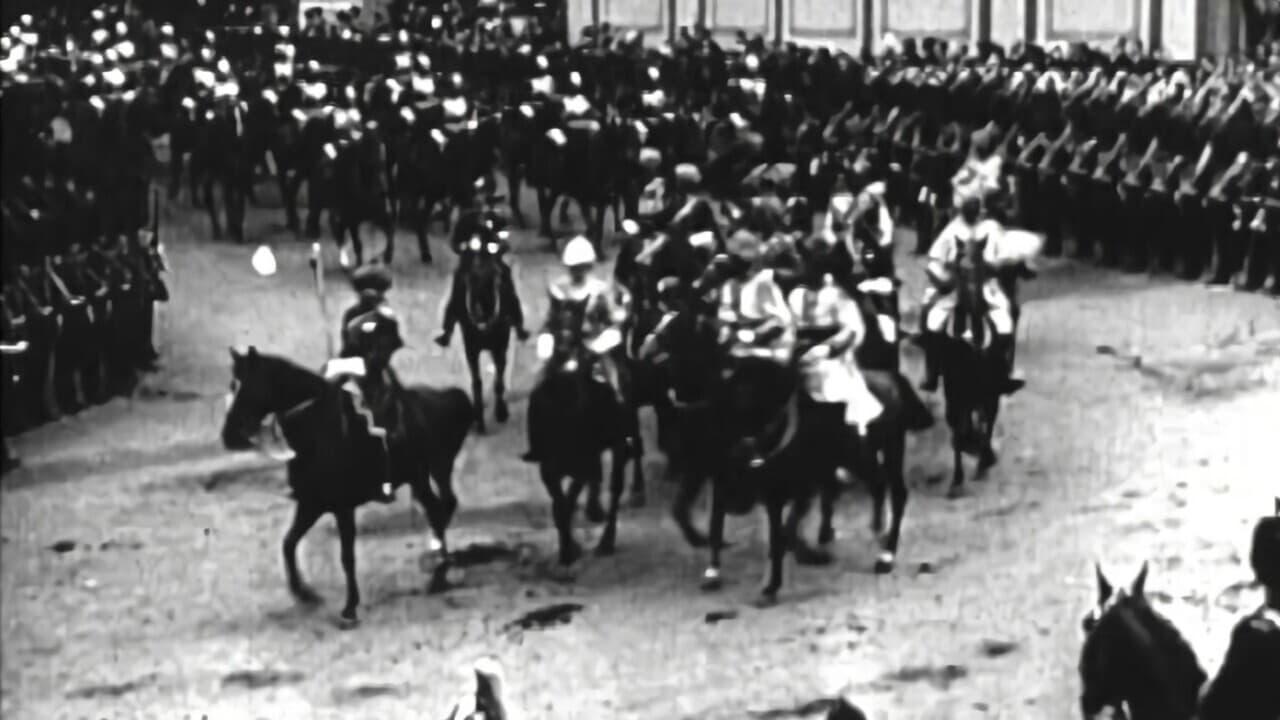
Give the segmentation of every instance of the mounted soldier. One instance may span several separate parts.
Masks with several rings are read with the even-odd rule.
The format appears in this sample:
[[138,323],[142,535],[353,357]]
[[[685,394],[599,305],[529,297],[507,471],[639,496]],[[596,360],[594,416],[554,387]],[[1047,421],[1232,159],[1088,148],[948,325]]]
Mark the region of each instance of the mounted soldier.
[[788,304],[796,324],[798,343],[803,349],[799,360],[807,391],[816,402],[845,404],[845,422],[863,436],[867,434],[867,427],[884,409],[870,392],[855,359],[855,351],[866,336],[866,328],[858,304],[832,275],[827,262],[833,248],[820,235],[812,239],[805,269],[800,278],[800,284],[788,295]]
[[1198,716],[1204,720],[1262,720],[1280,716],[1280,689],[1275,682],[1275,668],[1280,666],[1280,513],[1273,517],[1262,518],[1257,524],[1254,533],[1250,561],[1257,580],[1265,589],[1265,604],[1236,624],[1221,670],[1202,696]]
[[497,263],[499,278],[500,307],[521,341],[527,339],[529,334],[525,327],[523,308],[516,291],[510,266],[504,260],[511,247],[507,238],[506,219],[497,211],[490,178],[482,178],[475,183],[476,192],[471,206],[461,212],[453,234],[453,246],[459,257],[445,309],[443,329],[434,341],[443,348],[448,346],[455,327],[466,310],[464,294],[466,286],[465,278],[475,258],[482,254],[492,257]]
[[[622,326],[627,316],[627,300],[618,289],[591,274],[598,259],[594,246],[585,236],[579,235],[566,244],[561,258],[567,274],[553,282],[548,289],[549,301],[548,319],[537,339],[537,357],[544,362],[552,360],[560,352],[567,363],[584,362],[590,367],[593,380],[607,386],[619,407],[626,407],[628,400],[626,367],[620,356],[623,344]],[[530,421],[530,450],[521,457],[528,462],[543,461],[534,433],[536,422]],[[584,356],[576,358],[562,355],[572,350],[563,344],[571,336]],[[581,318],[575,317],[571,307],[581,308]],[[579,327],[565,326],[569,321],[578,321]]]
[[[920,388],[930,392],[936,391],[941,370],[938,345],[956,308],[957,299],[953,289],[953,268],[977,248],[981,248],[981,261],[994,265],[1000,256],[1000,240],[1003,230],[999,224],[989,219],[983,219],[981,198],[970,189],[960,200],[960,213],[941,233],[930,250],[927,273],[931,282],[922,299],[922,332],[921,341],[926,357],[926,377]],[[986,316],[994,332],[992,338],[993,352],[1003,357],[1011,356],[1014,326],[1011,304],[994,275],[987,280],[982,290],[987,309]],[[1022,381],[1012,377],[1007,367],[1004,395],[1021,388]]]
[[[719,327],[719,342],[733,365],[732,371],[758,391],[761,400],[755,407],[762,414],[774,412],[786,398],[780,396],[789,386],[786,377],[792,363],[796,344],[796,329],[793,315],[784,293],[775,280],[773,271],[766,266],[765,243],[758,235],[746,229],[739,229],[732,234],[726,244],[728,255],[714,265],[709,272],[719,276],[720,281],[711,291]],[[763,464],[763,458],[752,440],[747,448],[749,465],[756,466]],[[750,426],[760,426],[758,417]]]
[[338,358],[327,362],[323,373],[327,379],[344,387],[351,395],[353,408],[365,424],[366,438],[371,457],[378,457],[378,466],[374,471],[382,478],[380,502],[393,502],[389,444],[386,427],[376,419],[389,404],[392,394],[401,387],[390,365],[391,356],[404,345],[399,332],[399,324],[385,297],[392,284],[391,276],[384,267],[365,265],[352,274],[352,284],[358,295],[357,302],[343,313],[341,328],[341,349]]

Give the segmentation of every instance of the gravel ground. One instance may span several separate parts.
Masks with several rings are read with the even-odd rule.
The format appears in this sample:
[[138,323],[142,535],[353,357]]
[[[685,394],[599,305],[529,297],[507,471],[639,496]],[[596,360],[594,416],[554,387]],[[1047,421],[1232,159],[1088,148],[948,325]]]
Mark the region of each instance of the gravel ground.
[[[964,499],[945,499],[949,454],[943,427],[915,437],[908,448],[910,499],[897,572],[876,577],[864,493],[847,493],[836,516],[838,561],[826,569],[789,565],[781,602],[766,610],[753,604],[763,566],[762,518],[730,520],[725,590],[707,595],[697,587],[705,555],[684,545],[666,514],[672,489],[661,481],[662,459],[649,456],[650,507],[624,512],[616,558],[584,560],[569,573],[556,570],[548,501],[532,467],[522,464],[525,396],[534,370],[531,346],[516,348],[512,374],[513,420],[467,442],[456,482],[462,505],[450,540],[474,559],[447,595],[425,594],[426,523],[403,490],[397,504],[361,510],[357,560],[364,602],[361,626],[343,631],[336,622],[343,586],[332,520],[321,521],[301,547],[304,572],[329,603],[312,611],[295,605],[285,587],[278,546],[291,513],[280,468],[261,458],[224,453],[216,441],[230,369],[225,347],[240,342],[319,365],[326,326],[311,290],[306,247],[280,230],[278,208],[251,210],[249,234],[275,243],[281,271],[264,280],[248,269],[252,248],[208,241],[207,220],[180,203],[164,211],[173,300],[161,317],[165,366],[134,395],[27,434],[14,443],[27,464],[0,488],[3,639],[0,712],[6,718],[429,718],[446,716],[477,656],[495,654],[506,667],[508,702],[522,719],[811,717],[812,701],[843,694],[877,718],[1067,718],[1077,716],[1079,621],[1093,596],[1092,562],[1100,559],[1114,580],[1130,579],[1144,559],[1152,563],[1148,592],[1190,639],[1206,669],[1216,671],[1234,618],[1260,601],[1245,564],[1249,526],[1280,491],[1273,464],[1280,411],[1280,313],[1274,300],[1054,262],[1026,290],[1018,357],[1030,385],[1007,405],[997,434],[1002,463]],[[409,346],[395,363],[407,381],[466,386],[461,353],[432,344],[452,259],[437,237],[438,266],[418,266],[411,236],[401,232],[393,297]],[[515,263],[528,316],[540,319],[552,258],[541,244],[519,233]],[[521,615],[556,603],[582,606],[558,625],[521,629]],[[329,280],[329,313],[335,318],[351,294],[335,273]],[[902,259],[910,296],[917,297],[923,278],[916,261]],[[919,358],[911,350],[906,365],[919,378]]]

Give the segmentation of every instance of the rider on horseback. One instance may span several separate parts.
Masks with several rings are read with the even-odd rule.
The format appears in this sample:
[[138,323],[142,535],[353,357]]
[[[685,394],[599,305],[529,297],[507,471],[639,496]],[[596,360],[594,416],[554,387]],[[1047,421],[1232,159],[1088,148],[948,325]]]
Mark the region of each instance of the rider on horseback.
[[798,286],[789,295],[788,304],[795,318],[800,343],[809,347],[799,359],[807,391],[816,402],[846,404],[845,421],[861,435],[866,435],[868,424],[878,416],[884,408],[870,392],[856,362],[854,352],[866,335],[866,329],[857,302],[834,280],[829,262],[834,248],[830,243],[830,236],[818,235],[810,239],[807,261]]
[[[926,290],[922,299],[922,331],[920,342],[925,352],[926,378],[920,388],[930,392],[937,390],[940,371],[939,352],[946,324],[956,308],[953,268],[969,250],[969,243],[984,243],[982,261],[994,264],[1000,256],[999,247],[1003,229],[996,221],[982,218],[982,199],[969,187],[960,199],[960,213],[940,234],[930,250],[927,271],[931,284]],[[1009,357],[1014,331],[1011,303],[993,275],[987,280],[982,290],[987,307],[987,316],[994,331],[992,350],[1000,357]],[[1021,382],[1010,375],[1010,368],[1006,367],[1006,384],[1002,391],[1009,394],[1021,386]]]
[[[566,303],[582,303],[585,309],[579,331],[583,348],[589,355],[594,379],[608,386],[619,405],[626,406],[625,375],[624,367],[617,356],[621,349],[623,336],[621,328],[627,317],[626,298],[619,298],[619,290],[591,274],[597,259],[595,248],[585,236],[579,235],[566,244],[561,259],[568,273],[549,286],[550,311],[542,332],[537,338],[537,356],[544,361],[550,360],[555,352],[558,333],[564,330],[560,325],[564,318],[557,308]],[[538,448],[533,447],[531,431],[531,449],[522,456],[526,461],[539,462]]]
[[384,267],[365,265],[353,272],[352,282],[359,295],[356,303],[344,312],[341,326],[342,344],[339,358],[327,362],[324,373],[327,379],[341,386],[351,394],[354,408],[364,419],[370,451],[378,460],[381,493],[376,499],[385,502],[393,501],[387,429],[378,425],[375,417],[388,403],[391,394],[399,385],[390,364],[391,355],[403,345],[398,323],[384,296],[391,286],[391,277]]
[[526,340],[529,334],[525,327],[522,305],[515,287],[510,266],[504,260],[510,248],[507,238],[506,221],[492,204],[492,180],[485,176],[475,183],[476,192],[472,205],[460,214],[454,230],[453,245],[460,258],[454,272],[450,293],[445,306],[443,329],[434,341],[442,347],[448,347],[455,326],[465,311],[465,278],[476,256],[486,253],[494,256],[500,277],[500,307],[521,341]]
[[[762,380],[758,388],[761,409],[776,409],[775,396],[787,387],[781,378],[793,359],[796,342],[796,329],[793,315],[782,290],[774,279],[774,272],[766,266],[765,244],[757,234],[743,228],[733,232],[726,244],[728,259],[715,263],[724,274],[724,281],[715,289],[714,300],[721,329],[720,343],[738,369],[749,369]],[[753,439],[747,439],[749,465],[757,466],[764,461]]]

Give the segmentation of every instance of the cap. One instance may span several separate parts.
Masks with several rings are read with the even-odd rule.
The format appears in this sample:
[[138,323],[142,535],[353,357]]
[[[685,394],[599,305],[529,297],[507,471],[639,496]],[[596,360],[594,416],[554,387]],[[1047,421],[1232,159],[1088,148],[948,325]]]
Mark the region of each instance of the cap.
[[385,293],[392,287],[392,279],[388,270],[380,265],[363,265],[355,270],[352,275],[352,285],[357,292],[370,292]]

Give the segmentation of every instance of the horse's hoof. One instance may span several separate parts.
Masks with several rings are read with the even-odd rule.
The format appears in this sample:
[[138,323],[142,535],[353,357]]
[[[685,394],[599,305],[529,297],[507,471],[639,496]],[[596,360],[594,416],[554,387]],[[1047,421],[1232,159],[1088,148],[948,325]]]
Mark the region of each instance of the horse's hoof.
[[705,570],[701,586],[702,590],[710,592],[720,590],[723,586],[723,582],[718,568],[709,567]]
[[887,574],[893,571],[895,563],[895,558],[892,553],[885,551],[879,554],[874,565],[874,570],[876,574]]
[[446,592],[450,586],[448,579],[448,565],[442,563],[433,570],[431,578],[427,585],[427,593],[431,595],[440,594]]
[[824,545],[832,543],[836,538],[836,534],[834,528],[827,526],[829,527],[822,527],[819,532],[818,539],[819,544]]
[[487,428],[485,423],[482,418],[477,418],[474,422],[474,429],[477,434],[487,434]]
[[634,509],[644,508],[647,503],[646,493],[640,491],[636,491],[631,494],[629,501],[629,506]]
[[678,528],[688,544],[695,548],[703,548],[709,546],[709,540],[706,535],[694,528],[690,522],[677,519],[677,524]]
[[833,556],[829,552],[812,548],[804,544],[798,544],[793,552],[797,563],[802,565],[811,566],[822,566],[831,564],[833,560]]
[[948,499],[959,499],[966,496],[967,492],[964,486],[959,484],[953,484],[949,489],[947,495]]
[[987,449],[981,456],[979,460],[978,469],[982,471],[988,470],[993,467],[998,463],[998,458],[993,450]]
[[594,555],[597,557],[607,557],[615,555],[616,549],[616,543],[612,538],[608,538],[607,541],[603,538],[594,550]]
[[591,522],[598,523],[605,521],[607,517],[604,509],[597,500],[588,504],[585,513],[586,518]]
[[345,608],[340,615],[338,625],[340,629],[347,630],[353,629],[359,625],[359,620],[355,608]]
[[304,584],[291,587],[291,591],[296,600],[303,605],[319,605],[322,601],[322,597],[310,587]]
[[582,548],[575,542],[574,542],[562,548],[559,555],[560,565],[567,566],[574,564],[582,556],[583,552]]
[[777,604],[777,597],[779,588],[775,586],[767,586],[762,588],[755,604],[757,607],[764,608],[772,607]]
[[503,423],[508,422],[509,416],[509,408],[505,402],[500,402],[495,405],[494,413],[496,422]]

